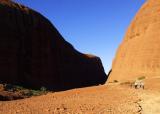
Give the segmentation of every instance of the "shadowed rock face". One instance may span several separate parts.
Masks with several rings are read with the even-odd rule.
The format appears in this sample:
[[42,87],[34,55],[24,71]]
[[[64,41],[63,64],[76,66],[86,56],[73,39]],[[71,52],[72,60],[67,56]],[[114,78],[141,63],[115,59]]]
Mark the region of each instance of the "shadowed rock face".
[[94,56],[82,54],[74,49],[73,46],[63,39],[63,38],[52,24],[45,18],[40,14],[28,8],[21,5],[3,0],[1,0],[0,3],[0,54],[1,52],[0,59],[0,81],[3,83],[8,83],[22,85],[27,87],[38,88],[44,86],[49,89],[56,90],[62,90],[74,88],[94,85],[106,83],[105,82],[107,78],[102,65],[100,58]]
[[142,7],[135,17],[133,21],[129,27],[124,39],[122,43],[119,47],[115,58],[113,62],[112,71],[111,75],[110,76],[110,80],[126,80],[135,79],[138,77],[144,76],[149,77],[156,76],[160,76],[160,0],[147,0],[147,1]]

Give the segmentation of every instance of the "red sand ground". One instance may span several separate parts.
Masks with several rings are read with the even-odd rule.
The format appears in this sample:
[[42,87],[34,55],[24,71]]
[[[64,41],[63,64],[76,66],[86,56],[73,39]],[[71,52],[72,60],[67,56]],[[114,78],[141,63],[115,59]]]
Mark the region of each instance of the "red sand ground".
[[[137,90],[128,86],[123,86],[117,83],[113,84],[84,88],[65,91],[61,92],[49,93],[46,95],[19,100],[11,101],[1,101],[0,104],[0,114],[160,114],[160,108],[159,110],[160,102],[160,93],[156,87],[159,88],[155,82],[160,79],[158,78],[154,78],[156,79],[147,79],[146,82],[145,90],[139,89]],[[152,83],[152,86],[149,85]],[[155,89],[152,88],[155,87]]]
[[136,113],[139,111],[139,107],[137,103],[138,99],[136,92],[129,89],[128,88],[125,92],[124,89],[127,89],[126,88],[114,86],[97,86],[99,87],[94,87],[78,89],[71,90],[63,92],[52,93],[48,93],[47,95],[20,100],[0,102],[0,114],[51,114],[129,114]]

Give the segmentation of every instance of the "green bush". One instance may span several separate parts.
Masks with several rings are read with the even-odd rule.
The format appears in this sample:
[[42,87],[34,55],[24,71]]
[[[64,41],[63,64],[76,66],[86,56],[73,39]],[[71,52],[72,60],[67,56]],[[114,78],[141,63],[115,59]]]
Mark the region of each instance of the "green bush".
[[42,86],[40,89],[40,91],[46,92],[47,90],[48,89]]
[[42,86],[41,88],[36,90],[32,89],[28,89],[18,85],[6,84],[5,83],[4,88],[6,91],[16,92],[19,92],[23,95],[28,97],[33,96],[37,96],[45,94],[48,92],[46,88]]
[[14,89],[16,91],[24,90],[25,88],[21,86],[14,86],[13,90]]
[[37,96],[42,95],[42,92],[38,90],[29,90],[28,95],[31,96]]
[[29,90],[24,93],[28,96],[37,96],[45,94],[48,92],[46,88],[44,87],[42,87],[38,90]]

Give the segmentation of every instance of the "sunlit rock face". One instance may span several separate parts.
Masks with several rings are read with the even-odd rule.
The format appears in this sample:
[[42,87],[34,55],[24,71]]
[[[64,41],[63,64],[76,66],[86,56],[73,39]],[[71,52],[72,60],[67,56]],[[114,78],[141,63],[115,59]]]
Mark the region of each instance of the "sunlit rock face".
[[160,76],[160,0],[148,0],[141,8],[136,15],[129,27],[124,38],[117,51],[115,59],[113,60],[112,71],[110,75],[110,81],[113,80],[122,80],[120,81],[126,80],[130,80],[135,79],[138,77],[145,76],[149,78],[149,77],[156,76]]
[[43,86],[49,89],[56,90],[63,90],[75,88],[101,84],[105,83],[107,77],[104,71],[100,58],[95,56],[87,55],[81,53],[75,50],[73,46],[63,39],[63,38],[52,24],[44,17],[40,14],[24,6],[11,2],[8,0],[1,0],[0,3],[0,54],[1,52],[0,59],[0,79],[1,83],[7,83],[16,84],[28,87],[35,88],[39,88]]

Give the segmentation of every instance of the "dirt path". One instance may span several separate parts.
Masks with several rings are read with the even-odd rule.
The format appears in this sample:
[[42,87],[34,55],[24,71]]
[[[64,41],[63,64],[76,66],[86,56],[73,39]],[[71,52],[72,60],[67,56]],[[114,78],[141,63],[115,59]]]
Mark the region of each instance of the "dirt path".
[[42,96],[29,98],[28,99],[20,100],[5,102],[0,102],[0,114],[139,114],[140,112],[140,108],[138,102],[137,104],[139,97],[138,99],[137,93],[133,90],[131,89],[118,86],[100,86],[96,87],[93,87],[78,89],[71,90],[63,92],[51,93]]
[[160,103],[160,92],[154,91],[143,91],[145,92],[140,92],[139,97],[140,95],[141,101],[139,103],[142,108],[142,114],[160,114],[160,107],[159,109]]

